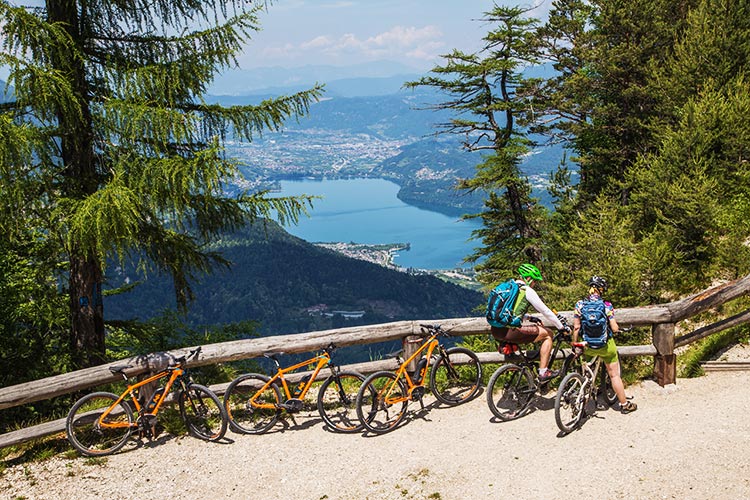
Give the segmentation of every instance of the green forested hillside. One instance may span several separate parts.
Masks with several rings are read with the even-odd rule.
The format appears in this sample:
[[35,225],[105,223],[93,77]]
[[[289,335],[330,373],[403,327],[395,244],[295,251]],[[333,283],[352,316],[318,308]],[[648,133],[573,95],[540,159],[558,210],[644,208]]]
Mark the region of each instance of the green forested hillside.
[[[386,269],[380,266],[351,258],[317,247],[290,235],[273,222],[265,221],[219,241],[213,248],[233,263],[230,268],[202,278],[194,288],[195,300],[190,304],[187,319],[193,326],[251,320],[260,322],[259,331],[264,334],[282,334],[409,319],[433,319],[470,316],[483,299],[480,293],[449,284],[431,276],[416,276]],[[127,293],[106,297],[104,306],[110,319],[146,319],[157,315],[165,308],[175,308],[173,286],[169,280],[163,277],[148,279]],[[138,279],[135,271],[110,271],[109,282],[112,288]],[[346,319],[339,314],[328,316],[322,313],[342,310],[366,312],[361,318]]]

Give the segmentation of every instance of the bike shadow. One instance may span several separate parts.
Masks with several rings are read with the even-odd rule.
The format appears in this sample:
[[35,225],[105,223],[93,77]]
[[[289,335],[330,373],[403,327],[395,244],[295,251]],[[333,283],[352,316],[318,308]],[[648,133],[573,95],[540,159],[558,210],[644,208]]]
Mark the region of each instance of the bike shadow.
[[572,431],[567,432],[560,430],[555,437],[562,438],[580,430],[588,421],[595,418],[600,419],[607,419],[602,413],[615,409],[613,407],[605,403],[599,401],[595,402],[590,401],[587,405],[585,415]]
[[[431,411],[437,408],[450,408],[449,404],[441,406],[439,401],[435,400],[417,409],[413,410],[407,409],[407,413],[397,427],[400,428],[410,423],[418,420],[422,420],[426,422],[433,422],[429,417]],[[362,433],[363,437],[368,438],[377,437],[384,434],[369,431],[365,429]],[[411,404],[418,404],[418,402],[411,402]]]

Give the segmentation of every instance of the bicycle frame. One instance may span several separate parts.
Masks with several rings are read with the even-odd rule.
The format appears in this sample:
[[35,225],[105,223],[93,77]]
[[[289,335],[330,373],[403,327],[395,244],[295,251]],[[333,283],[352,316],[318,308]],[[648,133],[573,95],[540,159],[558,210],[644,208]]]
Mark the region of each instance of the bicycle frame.
[[[597,355],[588,361],[582,360],[581,365],[581,373],[584,378],[584,385],[586,397],[588,399],[595,394],[596,384],[596,378],[600,368],[606,370],[606,367],[602,367],[602,358]],[[583,356],[583,351],[582,353],[577,356]]]
[[[164,392],[151,413],[151,415],[157,415],[162,405],[173,386],[176,380],[180,379],[185,372],[181,365],[168,368],[146,379],[135,384],[129,384],[125,391],[119,397],[98,419],[98,425],[103,428],[118,428],[129,427],[138,428],[137,422],[130,424],[123,422],[115,422],[109,423],[104,421],[110,412],[129,396],[136,410],[140,415],[143,408],[140,404],[134,391],[150,383],[169,376],[169,378],[164,388]],[[181,380],[184,389],[184,382]]]
[[[436,337],[440,334],[436,331],[427,338],[420,348],[401,364],[396,372],[396,377],[385,392],[384,396],[384,400],[387,404],[392,405],[411,399],[411,395],[414,389],[418,387],[424,387],[427,370],[425,369],[429,366],[429,362],[435,349],[440,344]],[[407,373],[407,367],[411,362],[416,360],[426,350],[425,356],[428,361],[417,382],[413,381],[411,376],[405,376]],[[408,389],[406,396],[394,398],[390,398],[393,388],[398,386],[398,381],[402,378],[406,380]]]
[[[506,362],[509,361],[520,366],[524,366],[531,368],[536,367],[539,359],[538,353],[536,357],[529,359],[519,350],[518,352],[514,353],[514,356],[521,357],[516,364],[513,358],[510,359],[506,358]],[[565,337],[559,333],[554,336],[554,345],[550,357],[550,365],[556,361],[558,353],[563,352],[562,344],[565,339]],[[518,346],[518,342],[498,341],[501,344],[509,344]],[[562,359],[564,363],[569,354],[568,355],[564,355]]]
[[[262,403],[256,401],[267,388],[279,379],[287,400],[296,398],[302,400],[306,395],[322,368],[328,365],[332,369],[330,353],[324,352],[312,358],[284,368],[281,367],[275,358],[271,358],[277,364],[277,372],[251,397],[249,401],[252,406],[258,408],[274,409],[279,408],[277,404]],[[296,397],[292,395],[289,385],[286,380],[285,375],[313,363],[317,363],[315,368],[300,392]]]

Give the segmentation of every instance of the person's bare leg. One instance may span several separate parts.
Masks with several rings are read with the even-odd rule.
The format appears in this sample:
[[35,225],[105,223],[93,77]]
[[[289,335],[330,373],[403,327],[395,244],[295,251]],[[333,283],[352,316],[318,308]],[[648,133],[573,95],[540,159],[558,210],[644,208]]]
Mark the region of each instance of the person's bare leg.
[[605,365],[609,376],[612,387],[616,394],[620,405],[623,405],[627,401],[623,383],[621,377],[619,360]]
[[541,341],[540,350],[540,369],[544,369],[549,367],[550,357],[553,345],[553,341],[552,337],[548,331],[543,327],[539,326],[541,334],[537,337],[537,341]]

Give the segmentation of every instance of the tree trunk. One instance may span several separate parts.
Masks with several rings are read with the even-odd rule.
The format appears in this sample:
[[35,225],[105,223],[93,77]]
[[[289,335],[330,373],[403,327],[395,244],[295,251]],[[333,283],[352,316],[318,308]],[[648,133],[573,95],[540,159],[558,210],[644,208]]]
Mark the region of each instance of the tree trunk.
[[101,289],[102,273],[97,259],[71,255],[69,284],[71,320],[70,346],[72,358],[75,365],[80,368],[95,366],[104,363],[105,359],[104,325],[103,308]]
[[[63,166],[63,183],[61,187],[66,197],[82,200],[97,192],[99,183],[94,145],[93,127],[90,110],[90,99],[87,72],[83,62],[68,51],[54,54],[52,65],[69,81],[81,113],[58,109],[57,115],[60,138],[60,153]],[[103,308],[101,290],[102,276],[100,260],[91,248],[82,248],[74,241],[69,249],[69,284],[71,323],[70,342],[72,360],[79,369],[101,364],[105,358]],[[58,23],[68,34],[81,53],[85,52],[81,35],[77,3],[73,0],[46,0],[48,21]]]

